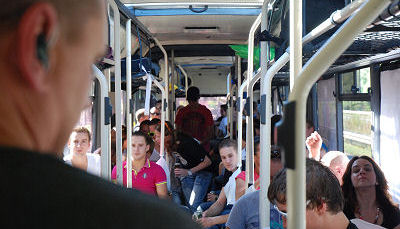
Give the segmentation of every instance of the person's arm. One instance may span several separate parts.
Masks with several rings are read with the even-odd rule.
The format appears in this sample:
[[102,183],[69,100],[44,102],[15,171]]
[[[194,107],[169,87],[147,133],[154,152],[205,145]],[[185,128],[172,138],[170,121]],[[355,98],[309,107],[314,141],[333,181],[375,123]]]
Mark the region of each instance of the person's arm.
[[157,195],[158,197],[163,199],[167,199],[169,198],[167,188],[167,184],[165,181],[164,183],[156,184],[156,189]]
[[322,139],[318,132],[314,131],[306,140],[306,145],[309,152],[309,153],[308,157],[318,161],[320,161],[320,152],[322,144]]
[[222,188],[221,193],[220,193],[218,198],[217,201],[212,204],[209,209],[204,212],[203,213],[203,217],[210,217],[215,216],[221,213],[224,208],[226,204],[227,199],[226,198],[225,191],[224,193],[224,188]]
[[226,214],[226,215],[217,216],[213,217],[204,217],[199,219],[198,222],[199,223],[203,226],[202,227],[206,228],[210,227],[214,225],[223,224],[227,222],[229,215],[230,214]]
[[236,202],[240,197],[244,195],[246,190],[246,182],[242,179],[240,178],[236,178],[235,183],[236,181],[235,197]]

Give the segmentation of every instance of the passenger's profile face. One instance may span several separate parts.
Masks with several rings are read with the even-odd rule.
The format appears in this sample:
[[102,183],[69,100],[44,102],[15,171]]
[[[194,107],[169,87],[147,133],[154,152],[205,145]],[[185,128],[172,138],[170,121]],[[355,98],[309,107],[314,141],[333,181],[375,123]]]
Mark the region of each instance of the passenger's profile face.
[[[306,208],[306,229],[318,229],[323,228],[323,226],[320,220],[320,218],[321,216],[317,214],[314,210]],[[290,216],[286,216],[287,212],[287,206],[286,204],[282,204],[278,202],[275,203],[275,204],[278,209],[280,216],[282,220],[282,226],[285,228],[287,228],[287,217],[291,217]]]
[[360,158],[360,159],[355,160],[351,168],[351,179],[352,183],[355,188],[373,186],[377,185],[376,184],[376,175],[373,166],[368,160]]
[[224,147],[219,150],[220,152],[220,156],[223,164],[226,169],[232,172],[236,170],[238,163],[238,157],[237,153],[233,147]]
[[81,155],[85,154],[89,151],[90,147],[89,137],[88,137],[87,133],[81,133],[73,132],[71,135],[69,145],[70,151],[71,151],[75,154],[79,154]]
[[142,136],[132,136],[132,158],[135,160],[140,160],[146,157],[146,153],[149,149],[149,145],[146,144],[146,141],[144,137]]

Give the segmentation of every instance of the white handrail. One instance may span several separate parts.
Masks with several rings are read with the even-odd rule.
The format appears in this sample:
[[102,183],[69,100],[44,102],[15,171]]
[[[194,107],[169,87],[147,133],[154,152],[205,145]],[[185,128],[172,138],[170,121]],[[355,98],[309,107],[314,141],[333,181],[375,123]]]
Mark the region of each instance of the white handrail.
[[[367,27],[389,4],[391,0],[370,0],[362,4],[361,8],[346,21],[336,32],[318,51],[305,65],[297,78],[296,76],[296,82],[289,96],[289,101],[296,103],[295,110],[296,114],[295,121],[295,155],[306,155],[304,146],[305,132],[306,106],[307,96],[312,86],[318,79],[341,54],[353,43],[353,39]],[[288,216],[289,229],[299,228],[305,221],[305,157],[301,156],[295,157],[295,170],[288,169],[287,174],[287,199],[289,218]]]
[[[263,190],[267,190],[270,182],[270,151],[271,141],[270,143],[271,135],[271,122],[270,115],[272,114],[271,103],[271,84],[274,76],[282,67],[286,65],[289,60],[289,47],[286,52],[270,67],[265,74],[264,71],[263,65],[265,61],[263,61],[263,55],[261,55],[261,66],[262,74],[260,86],[260,94],[266,98],[260,102],[266,102],[260,106],[265,106],[265,123],[261,123],[260,132],[260,145],[264,147],[260,147],[260,189]],[[356,0],[342,9],[336,11],[326,20],[305,36],[303,38],[303,45],[313,40],[345,20],[355,11],[356,11],[364,0]],[[269,208],[267,208],[269,204],[266,191],[260,192],[260,222],[261,228],[265,228],[269,223],[265,221],[270,218],[265,214],[269,214]],[[263,43],[261,43],[261,54],[265,48],[263,48]],[[265,206],[264,210],[261,209]]]
[[109,149],[109,141],[108,141],[110,133],[110,125],[105,125],[105,100],[108,96],[108,83],[103,73],[94,65],[92,67],[95,76],[99,83],[100,87],[100,125],[100,133],[101,165],[101,177],[107,180],[111,180],[111,159]]
[[[168,108],[165,112],[165,102],[168,102],[168,97],[169,85],[168,76],[169,72],[168,65],[168,56],[166,51],[157,38],[154,38],[154,40],[156,44],[160,49],[162,52],[164,56],[164,79],[163,77],[164,86],[166,94],[164,98],[167,101],[162,101],[161,115],[164,116],[164,120],[169,120],[169,115]],[[163,125],[165,124],[163,123],[162,123]]]
[[[131,39],[131,19],[128,19],[126,23],[126,50],[127,54],[126,61],[126,74],[127,86],[126,84],[127,92],[126,106],[127,124],[127,171],[132,171],[132,119],[132,115],[130,107],[131,107],[132,89],[132,82],[131,59],[132,52],[131,47],[132,46]],[[132,174],[131,172],[127,172],[127,187],[130,188],[132,187]]]
[[121,51],[120,44],[120,14],[119,9],[116,3],[112,0],[108,0],[109,3],[114,12],[114,47],[115,69],[115,101],[116,133],[116,155],[117,177],[117,182],[122,185],[123,184],[122,165],[122,111],[121,102],[122,98],[121,83],[121,64],[120,49]]
[[183,68],[181,65],[177,65],[178,67],[181,71],[185,78],[185,95],[187,95],[188,85],[188,77],[187,73]]
[[[164,154],[165,152],[164,148],[165,130],[165,115],[164,102],[166,99],[167,94],[164,87],[155,79],[153,78],[152,82],[161,90],[162,99],[161,102],[162,109],[161,110],[161,131],[160,154]],[[147,76],[152,76],[149,74],[147,74]]]
[[[246,182],[246,187],[248,183],[254,184],[254,160],[253,156],[254,148],[253,141],[254,143],[253,130],[253,119],[250,115],[253,109],[253,104],[251,103],[249,104],[250,110],[246,117]],[[247,78],[247,93],[251,101],[252,92],[250,89],[250,81],[253,77],[254,49],[254,38],[256,30],[260,26],[262,14],[259,15],[254,22],[250,30],[248,40],[248,55]]]

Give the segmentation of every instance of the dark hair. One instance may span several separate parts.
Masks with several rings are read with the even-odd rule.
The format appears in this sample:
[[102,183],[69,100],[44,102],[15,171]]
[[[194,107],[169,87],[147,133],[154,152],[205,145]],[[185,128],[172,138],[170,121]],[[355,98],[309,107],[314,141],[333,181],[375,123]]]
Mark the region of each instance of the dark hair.
[[[335,214],[343,210],[343,196],[340,189],[340,185],[336,177],[329,169],[313,159],[306,159],[306,199],[311,203],[306,207],[313,209],[320,207],[323,203],[327,203],[328,211]],[[268,198],[273,204],[277,201],[282,204],[286,204],[286,168],[276,174],[268,189]]]
[[306,127],[309,128],[314,128],[315,130],[315,127],[313,121],[310,120],[306,120]]
[[198,100],[200,97],[200,92],[199,88],[192,86],[193,87],[189,87],[187,91],[186,99],[189,101],[198,101]]
[[379,166],[375,163],[373,159],[369,157],[364,155],[365,156],[355,156],[350,160],[344,173],[342,178],[343,180],[342,191],[344,195],[345,205],[344,210],[346,214],[350,214],[355,212],[355,211],[358,206],[357,199],[355,191],[353,184],[351,180],[352,172],[352,167],[355,161],[359,159],[364,159],[368,161],[372,164],[376,177],[377,185],[375,185],[376,193],[376,200],[378,205],[383,212],[383,215],[387,216],[392,215],[397,211],[397,208],[393,202],[391,197],[388,191],[388,186],[387,181],[382,171]]
[[[165,121],[165,133],[164,133],[166,136],[173,135],[174,131],[173,126],[169,121]],[[161,132],[161,123],[157,125],[156,130],[159,132]]]
[[228,107],[227,104],[223,104],[219,106],[221,107],[220,108],[225,111],[227,111]]
[[150,122],[149,126],[150,125],[157,125],[162,122],[161,121],[161,120],[157,118],[153,118]]
[[134,131],[136,132],[132,133],[132,137],[137,136],[143,137],[145,139],[146,143],[146,145],[151,145],[152,140],[151,139],[148,135],[140,131]]
[[225,139],[220,142],[218,148],[219,150],[223,148],[225,148],[232,147],[235,151],[237,154],[237,142],[234,140],[232,140],[228,138],[229,139]]

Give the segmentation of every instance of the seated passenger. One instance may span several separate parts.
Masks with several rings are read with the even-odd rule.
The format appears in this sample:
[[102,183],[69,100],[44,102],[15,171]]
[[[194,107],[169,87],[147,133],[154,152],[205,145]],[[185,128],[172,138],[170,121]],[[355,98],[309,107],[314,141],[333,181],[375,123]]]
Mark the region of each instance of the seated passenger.
[[227,108],[228,108],[226,104],[224,104],[220,106],[220,109],[221,117],[218,118],[216,122],[217,127],[217,131],[216,136],[219,138],[223,138],[228,135],[227,128],[228,123],[227,112]]
[[[366,222],[361,220],[353,220],[349,221],[343,211],[344,200],[340,188],[339,182],[330,170],[317,161],[310,159],[306,159],[306,229],[318,229],[322,228],[327,229],[364,229],[383,228]],[[284,226],[286,229],[286,211],[287,207],[286,200],[286,174],[287,170],[283,169],[275,176],[268,189],[268,198],[270,202],[275,204],[275,208],[279,211],[282,216]]]
[[[248,229],[259,228],[259,211],[260,191],[254,191],[246,194],[239,199],[235,204],[229,216],[227,223],[226,222],[227,229]],[[282,167],[280,151],[275,149],[271,149],[270,177],[271,182],[274,176],[282,169]],[[274,207],[273,209],[273,204],[270,204],[270,229],[283,229],[282,221],[279,213]],[[259,157],[259,143],[258,145],[258,159]]]
[[[330,151],[324,155],[321,159],[321,163],[326,166],[329,167],[332,172],[337,178],[339,181],[340,185],[342,185],[342,178],[345,171],[348,163],[349,161],[348,157],[342,152],[338,151]],[[309,157],[313,158],[317,160],[320,158],[321,152],[320,154],[321,149],[322,139],[318,132],[314,131],[311,135],[311,136],[307,138],[306,143],[306,145],[310,153]]]
[[139,131],[144,132],[142,133],[148,134],[150,131],[150,127],[149,127],[151,123],[151,121],[149,120],[144,120],[144,121],[140,123]]
[[68,164],[81,169],[90,173],[94,175],[100,176],[100,167],[101,169],[100,156],[96,154],[89,153],[90,149],[91,134],[87,128],[83,127],[78,127],[73,130],[68,143],[68,146],[71,153],[63,159]]
[[388,185],[384,174],[377,164],[368,156],[356,156],[351,159],[343,176],[343,183],[342,188],[345,201],[344,211],[347,217],[350,219],[358,218],[374,224],[376,224],[389,229],[396,228],[396,229],[400,228],[400,212],[397,206],[392,201],[392,199],[388,191]]
[[139,109],[138,109],[135,114],[136,122],[136,123],[134,127],[134,131],[139,131],[140,125],[141,122],[145,120],[148,120],[149,118],[149,116],[147,115],[145,115],[145,109],[143,108]]
[[150,116],[151,120],[156,119],[160,119],[161,111],[161,107],[162,101],[160,100],[158,100],[155,106],[150,109]]
[[157,127],[161,122],[161,120],[157,118],[155,118],[150,121],[149,130],[149,134],[152,138],[154,135],[155,131]]
[[[309,155],[308,156],[309,158],[313,158],[318,161],[319,161],[328,150],[327,146],[323,143],[321,136],[315,131],[315,127],[312,121],[308,120],[306,122],[306,142],[307,150]],[[315,141],[316,141],[320,143],[319,148],[319,153],[317,156],[316,152],[311,152],[307,145],[307,142],[310,142],[311,144]]]
[[[167,184],[166,177],[165,173],[161,167],[155,163],[150,161],[146,157],[146,152],[149,148],[150,142],[151,141],[147,136],[147,135],[141,132],[133,132],[132,137],[132,187],[145,193],[150,194],[156,195],[161,198],[167,198]],[[127,182],[127,163],[126,161],[122,163],[123,169],[123,185],[126,186]],[[116,181],[117,177],[116,165],[112,172],[112,177],[113,181]]]
[[160,152],[161,142],[161,124],[158,124],[154,130],[153,140],[154,142],[154,148],[152,153],[149,159],[151,160],[149,161],[157,162],[161,157],[162,156],[166,155],[166,150],[167,148],[165,143],[168,142],[168,136],[172,136],[173,132],[172,127],[172,125],[165,122],[165,127],[164,132],[165,136],[164,139],[164,152],[162,153]]
[[218,228],[223,227],[227,220],[231,209],[235,202],[235,192],[236,188],[235,177],[241,172],[241,168],[238,165],[239,161],[237,150],[237,144],[235,140],[226,139],[221,142],[219,146],[219,150],[222,162],[227,170],[234,173],[229,177],[229,180],[225,186],[222,189],[216,202],[215,202],[210,206],[209,202],[202,204],[198,207],[204,210],[208,207],[208,209],[202,213],[202,217],[196,221],[206,228]]
[[191,137],[183,133],[177,133],[177,139],[176,143],[177,147],[177,152],[174,172],[176,177],[180,179],[181,186],[186,202],[192,213],[196,211],[197,207],[202,203],[205,197],[212,178],[211,167],[211,161],[207,153],[201,145]]
[[329,168],[332,172],[338,179],[341,186],[343,183],[342,178],[345,171],[347,167],[349,160],[347,156],[342,152],[338,151],[330,151],[324,155],[321,160],[321,163]]

